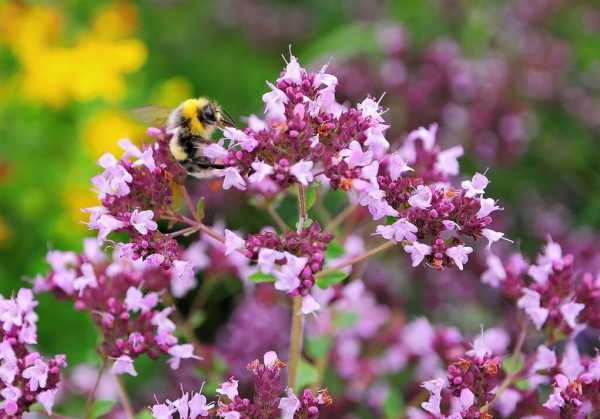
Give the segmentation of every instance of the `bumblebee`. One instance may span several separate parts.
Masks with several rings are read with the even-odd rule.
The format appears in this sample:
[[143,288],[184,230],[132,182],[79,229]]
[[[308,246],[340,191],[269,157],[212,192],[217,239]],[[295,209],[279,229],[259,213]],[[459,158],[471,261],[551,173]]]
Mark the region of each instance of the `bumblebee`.
[[211,137],[215,129],[235,126],[232,118],[221,106],[205,97],[186,99],[177,108],[173,109],[156,106],[149,106],[137,109],[132,112],[134,117],[142,122],[156,126],[165,126],[166,130],[173,135],[169,144],[170,151],[175,160],[183,166],[189,175],[198,178],[211,177],[211,169],[224,169],[223,165],[213,163],[202,152],[203,148],[212,142]]

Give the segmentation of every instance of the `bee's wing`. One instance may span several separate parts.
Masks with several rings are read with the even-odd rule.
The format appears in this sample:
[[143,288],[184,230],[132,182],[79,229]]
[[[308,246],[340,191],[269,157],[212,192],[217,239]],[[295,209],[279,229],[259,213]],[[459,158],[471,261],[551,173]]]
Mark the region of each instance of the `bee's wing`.
[[130,111],[132,118],[146,125],[153,126],[157,127],[164,126],[169,116],[172,111],[172,109],[168,107],[150,105],[137,108]]
[[225,109],[221,107],[221,112],[223,120],[225,127],[236,127],[236,124],[233,118]]

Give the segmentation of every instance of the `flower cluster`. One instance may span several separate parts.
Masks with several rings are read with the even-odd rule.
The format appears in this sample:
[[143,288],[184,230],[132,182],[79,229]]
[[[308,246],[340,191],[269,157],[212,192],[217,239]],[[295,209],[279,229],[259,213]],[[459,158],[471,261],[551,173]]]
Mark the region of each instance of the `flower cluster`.
[[117,374],[126,373],[132,375],[137,375],[134,365],[134,359],[144,354],[154,358],[164,354],[170,355],[169,363],[173,369],[178,368],[181,359],[198,357],[193,354],[193,346],[189,344],[179,344],[174,334],[176,324],[169,318],[174,308],[170,307],[161,308],[161,294],[170,288],[171,278],[169,272],[157,266],[149,265],[140,259],[133,259],[130,254],[115,250],[112,261],[107,259],[95,239],[86,239],[84,253],[79,255],[72,252],[51,251],[46,258],[52,269],[46,277],[37,276],[35,287],[36,292],[51,291],[61,298],[71,299],[77,309],[89,311],[103,335],[103,341],[98,349],[103,358],[114,360],[112,371]]
[[546,245],[543,253],[538,256],[536,263],[528,264],[521,255],[513,255],[505,264],[498,256],[490,255],[487,260],[488,268],[483,274],[482,281],[494,287],[499,287],[507,296],[517,299],[518,306],[525,311],[537,329],[544,329],[555,339],[563,334],[570,335],[578,332],[587,326],[598,327],[598,308],[600,304],[600,281],[590,273],[579,275],[574,266],[574,257],[569,254],[564,255],[561,247],[558,243],[549,241]]
[[60,370],[66,367],[65,355],[58,355],[48,360],[44,359],[40,353],[31,350],[29,346],[37,343],[37,315],[34,311],[37,303],[31,290],[23,288],[19,290],[14,298],[6,299],[0,295],[0,418],[21,417],[34,403],[39,402],[50,416],[51,414],[60,379]]
[[227,419],[238,419],[245,418],[252,419],[280,417],[284,419],[303,418],[318,418],[321,406],[331,405],[332,401],[326,390],[321,390],[315,395],[311,390],[305,389],[299,398],[290,387],[285,390],[281,381],[282,371],[286,365],[279,360],[275,352],[271,351],[264,354],[262,363],[257,359],[247,365],[247,369],[251,373],[254,386],[254,395],[252,399],[241,397],[238,392],[238,380],[232,377],[220,385],[216,390],[220,397],[216,402],[207,403],[207,398],[199,393],[190,395],[184,392],[180,399],[155,404],[151,409],[153,417],[157,419],[167,419],[177,412],[180,419],[196,419],[202,417],[219,417]]

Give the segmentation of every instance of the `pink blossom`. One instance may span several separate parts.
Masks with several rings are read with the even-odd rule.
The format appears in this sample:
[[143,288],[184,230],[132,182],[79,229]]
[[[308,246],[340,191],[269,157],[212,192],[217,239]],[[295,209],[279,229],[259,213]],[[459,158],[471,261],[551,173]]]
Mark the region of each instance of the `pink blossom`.
[[194,355],[194,346],[191,344],[183,344],[179,345],[174,345],[168,350],[168,354],[172,357],[167,361],[171,368],[174,370],[178,369],[180,364],[181,359],[188,359],[192,358],[194,359],[201,360],[202,358],[198,356]]
[[172,407],[166,404],[156,404],[151,407],[152,416],[156,419],[172,419],[172,414],[177,410]]
[[52,415],[52,411],[54,404],[55,397],[58,390],[56,389],[50,389],[52,390],[47,390],[40,393],[36,396],[36,400],[42,405],[45,411],[48,415]]
[[254,173],[248,178],[251,183],[257,183],[262,181],[268,176],[274,173],[273,167],[263,162],[253,162],[251,166],[254,170]]
[[471,180],[466,180],[461,183],[462,188],[466,190],[465,196],[470,198],[475,196],[484,194],[486,188],[489,183],[487,177],[479,173],[475,173]]
[[560,367],[561,371],[567,376],[569,380],[573,380],[577,379],[580,374],[585,370],[581,363],[581,359],[576,343],[572,341],[568,341],[565,347],[565,350],[563,354],[563,358]]
[[23,377],[29,380],[29,387],[31,391],[37,391],[38,388],[45,388],[47,383],[47,379],[49,370],[48,365],[40,359],[36,359],[33,365],[26,368],[23,372]]
[[308,295],[302,298],[301,312],[303,315],[307,315],[313,313],[317,311],[321,308],[320,304],[310,295]]
[[438,126],[435,122],[428,128],[421,127],[409,133],[406,139],[406,143],[414,143],[415,140],[420,139],[422,142],[424,150],[431,150],[436,142],[436,137]]
[[556,355],[554,351],[543,345],[539,345],[537,349],[537,353],[535,362],[532,369],[535,372],[543,370],[548,370],[552,368],[556,365],[557,361]]
[[272,84],[268,82],[267,83],[272,90],[262,96],[262,99],[265,104],[265,114],[266,118],[270,121],[285,121],[285,105],[288,101],[287,95],[281,90],[277,88]]
[[398,243],[404,240],[409,240],[407,241],[413,242],[417,240],[416,233],[418,232],[418,228],[407,220],[406,218],[401,218],[395,222],[391,225],[383,226],[377,226],[376,233],[374,234],[379,234],[383,237],[388,240],[392,240]]
[[225,137],[240,145],[242,149],[246,151],[251,152],[255,149],[258,143],[254,138],[246,134],[245,132],[235,128],[229,127],[222,130]]
[[369,180],[372,182],[376,182],[376,178],[378,174],[379,170],[379,163],[378,161],[374,161],[368,165],[363,167],[361,170],[361,177],[365,179]]
[[287,64],[286,68],[283,74],[277,81],[284,81],[295,84],[300,84],[302,81],[302,68],[299,63],[296,57],[290,54],[290,60]]
[[125,223],[117,219],[111,215],[106,214],[101,216],[97,223],[99,232],[98,233],[98,240],[104,241],[111,232],[125,227]]
[[404,248],[405,251],[411,255],[412,262],[412,266],[415,267],[419,265],[427,255],[431,254],[431,246],[415,241],[410,245],[406,245]]
[[451,258],[459,269],[459,270],[463,270],[463,264],[467,263],[468,259],[468,255],[473,252],[473,248],[467,246],[461,245],[456,245],[458,246],[451,247],[446,250],[446,254]]
[[225,231],[225,256],[229,255],[234,252],[245,247],[245,240],[243,239],[233,232],[227,229]]
[[227,157],[228,151],[220,144],[216,143],[212,143],[202,148],[202,154],[210,159],[215,160],[221,160]]
[[354,140],[349,144],[348,148],[341,150],[339,154],[349,166],[350,168],[366,166],[372,161],[373,156],[372,152],[368,150],[363,152],[361,145],[358,141]]
[[457,159],[463,155],[464,151],[462,146],[455,146],[440,152],[437,157],[437,160],[434,167],[436,170],[445,175],[452,176],[456,176],[459,172],[459,164]]
[[263,356],[263,362],[265,366],[269,368],[273,368],[276,364],[276,363],[279,359],[276,352],[274,351],[267,351]]
[[389,142],[385,139],[384,132],[389,126],[381,124],[383,125],[373,126],[367,129],[365,133],[366,135],[366,139],[364,143],[376,156],[381,156],[389,147]]
[[229,380],[221,384],[216,390],[218,394],[224,395],[228,397],[233,402],[238,394],[238,380],[231,378]]
[[301,160],[290,167],[290,174],[296,178],[298,182],[305,186],[306,186],[313,181],[313,175],[311,171],[314,163],[311,161],[307,161]]
[[171,290],[174,296],[180,298],[184,296],[187,292],[196,286],[196,280],[194,272],[194,267],[193,262],[181,260],[175,260],[172,265],[171,274]]
[[506,279],[507,275],[501,260],[496,256],[491,254],[487,257],[486,261],[488,268],[481,276],[482,282],[488,284],[493,287],[496,288]]
[[81,265],[82,276],[76,278],[73,282],[73,288],[78,291],[80,296],[87,287],[94,288],[98,287],[97,281],[93,266],[88,263],[84,263],[86,264]]
[[363,117],[367,118],[371,118],[375,122],[383,122],[383,117],[382,119],[380,110],[379,103],[370,97],[366,97],[362,102],[357,105],[357,109],[362,113]]
[[490,249],[492,244],[500,240],[504,235],[504,233],[495,231],[487,228],[483,228],[481,232],[482,236],[483,236],[488,240],[488,244],[487,246],[488,250]]
[[199,416],[208,416],[210,410],[214,405],[214,403],[207,403],[207,400],[205,396],[199,393],[195,393],[191,398],[188,405],[190,410],[189,415],[191,419],[196,418]]
[[265,273],[270,274],[274,272],[276,266],[277,266],[275,262],[284,258],[285,256],[283,253],[269,248],[262,248],[259,252],[257,263],[260,270]]
[[280,399],[278,407],[281,411],[281,419],[293,419],[296,411],[300,408],[301,404],[299,400],[291,388],[287,388],[287,396]]
[[572,328],[576,328],[577,324],[576,319],[579,314],[586,306],[583,304],[572,302],[564,304],[560,307],[560,311],[566,323]]
[[145,235],[150,231],[155,231],[158,227],[157,223],[153,220],[154,214],[152,210],[139,211],[138,209],[134,209],[130,217],[130,223],[140,234]]
[[537,329],[541,329],[547,318],[549,313],[548,309],[544,308],[540,306],[540,294],[528,288],[523,288],[523,296],[519,299],[517,303],[520,308],[524,309],[526,313],[532,320]]
[[431,189],[427,186],[419,185],[413,195],[408,200],[409,205],[416,208],[425,209],[429,208],[431,206],[432,194]]
[[266,129],[267,125],[266,125],[265,121],[258,117],[254,114],[251,114],[251,115],[247,117],[247,124],[250,129],[255,132],[259,132],[265,129]]
[[288,292],[292,291],[300,286],[300,280],[299,276],[306,265],[308,259],[305,257],[298,257],[290,253],[286,252],[284,254],[286,258],[286,264],[282,266],[280,270],[275,273],[277,279],[274,286],[278,290]]
[[224,177],[223,188],[225,191],[233,187],[240,190],[245,190],[246,186],[245,182],[243,178],[240,174],[238,169],[233,167],[228,167],[220,171],[220,176]]
[[495,402],[494,406],[498,409],[502,417],[509,417],[513,413],[516,408],[517,404],[522,400],[522,396],[520,392],[511,388],[507,388],[503,393],[499,395]]
[[135,312],[142,311],[140,312],[145,313],[151,310],[157,305],[158,301],[158,294],[155,292],[148,293],[145,297],[140,290],[134,287],[130,287],[127,291],[126,296],[124,303],[128,311]]
[[442,379],[436,379],[424,382],[421,386],[431,393],[427,401],[421,403],[421,406],[423,409],[437,417],[441,416],[440,406],[441,400],[441,392],[445,385],[445,381]]
[[486,217],[493,212],[500,209],[496,204],[495,200],[492,198],[481,198],[480,201],[480,208],[475,216],[479,219]]
[[403,173],[414,170],[408,166],[400,154],[400,153],[391,153],[388,159],[388,172],[392,180],[397,180]]

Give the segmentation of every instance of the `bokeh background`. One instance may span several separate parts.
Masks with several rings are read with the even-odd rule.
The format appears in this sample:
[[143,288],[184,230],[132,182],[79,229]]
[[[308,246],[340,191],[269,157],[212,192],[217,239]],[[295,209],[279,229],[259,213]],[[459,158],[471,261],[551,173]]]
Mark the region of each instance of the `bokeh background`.
[[[444,145],[464,145],[463,174],[489,169],[491,195],[500,198],[505,209],[501,226],[523,251],[532,255],[548,234],[560,241],[590,267],[599,268],[600,226],[600,3],[596,1],[558,0],[401,0],[296,1],[254,0],[189,1],[179,0],[66,0],[62,1],[0,1],[0,292],[8,293],[46,269],[45,254],[51,248],[81,250],[81,239],[88,234],[81,208],[96,204],[89,180],[96,171],[95,160],[105,151],[115,151],[117,141],[125,137],[144,142],[144,129],[128,116],[129,109],[148,104],[175,106],[184,98],[202,94],[217,99],[235,118],[261,112],[265,81],[275,79],[290,48],[305,66],[317,68],[327,62],[340,79],[339,91],[348,101],[385,94],[382,103],[391,110],[385,116],[391,124],[388,140],[399,141],[410,129],[438,121]],[[68,305],[43,296],[40,311],[41,348],[51,353],[66,352],[72,365],[93,358],[96,337],[88,319],[75,313]],[[212,218],[226,219],[233,227],[249,224],[245,205],[223,205],[224,194],[207,203]],[[240,290],[234,286],[206,315],[211,319],[210,334],[226,321],[231,312],[230,301]],[[251,217],[257,227],[269,219]],[[335,195],[327,204],[336,209]]]

